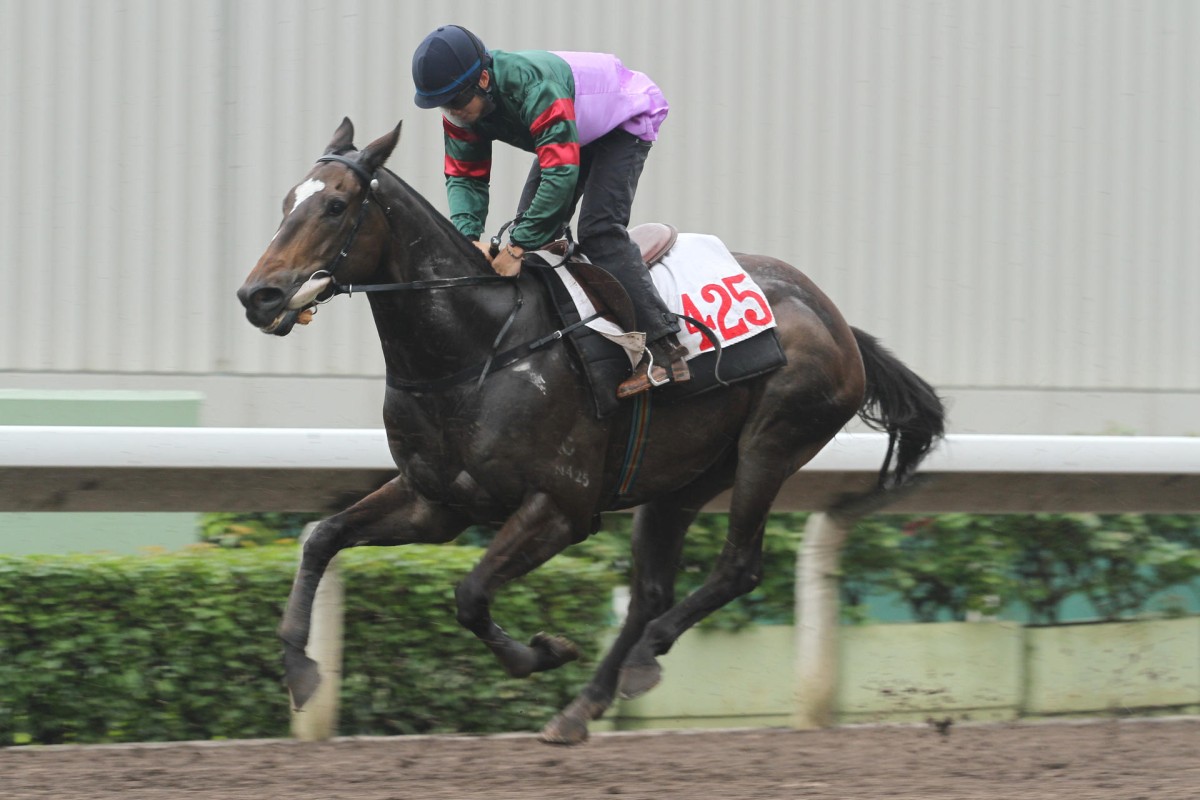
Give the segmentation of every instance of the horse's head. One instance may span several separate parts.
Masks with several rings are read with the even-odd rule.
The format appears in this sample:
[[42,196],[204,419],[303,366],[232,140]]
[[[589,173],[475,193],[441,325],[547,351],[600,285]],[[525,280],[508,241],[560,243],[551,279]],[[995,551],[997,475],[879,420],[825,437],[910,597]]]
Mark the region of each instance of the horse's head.
[[359,152],[353,146],[353,125],[347,117],[337,130],[324,155],[303,180],[288,193],[283,202],[283,218],[273,239],[237,293],[250,322],[265,332],[285,336],[298,321],[306,325],[318,300],[329,294],[334,273],[340,281],[362,280],[376,269],[388,229],[381,202],[373,202],[373,176],[382,167],[399,141],[400,125]]

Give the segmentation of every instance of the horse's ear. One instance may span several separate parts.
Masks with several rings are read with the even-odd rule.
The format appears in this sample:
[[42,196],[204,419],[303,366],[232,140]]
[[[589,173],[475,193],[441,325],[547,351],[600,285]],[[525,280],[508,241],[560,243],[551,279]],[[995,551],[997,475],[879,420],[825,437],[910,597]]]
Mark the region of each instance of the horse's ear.
[[325,154],[338,153],[342,153],[353,149],[354,126],[349,117],[345,117],[335,132],[333,138],[325,151]]
[[401,133],[402,120],[393,130],[372,142],[363,150],[360,162],[369,172],[373,172],[380,168],[387,161],[397,144]]

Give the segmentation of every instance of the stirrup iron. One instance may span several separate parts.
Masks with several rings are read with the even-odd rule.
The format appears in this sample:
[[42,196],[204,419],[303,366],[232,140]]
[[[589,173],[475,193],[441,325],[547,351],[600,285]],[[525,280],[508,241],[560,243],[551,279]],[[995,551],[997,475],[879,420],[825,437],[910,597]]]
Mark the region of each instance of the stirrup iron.
[[656,381],[654,377],[654,367],[655,365],[653,352],[651,348],[647,346],[644,352],[648,359],[647,372],[647,377],[652,388],[656,388],[671,382],[672,376],[670,362],[664,370],[663,379]]

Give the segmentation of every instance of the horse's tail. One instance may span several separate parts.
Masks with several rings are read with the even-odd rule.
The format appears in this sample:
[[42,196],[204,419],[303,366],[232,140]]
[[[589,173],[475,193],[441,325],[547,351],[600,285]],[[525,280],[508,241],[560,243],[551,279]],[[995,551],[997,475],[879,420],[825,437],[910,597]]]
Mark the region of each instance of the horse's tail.
[[944,434],[945,411],[942,400],[931,385],[916,374],[879,343],[876,338],[856,328],[852,328],[865,367],[866,383],[864,401],[857,414],[868,426],[888,433],[888,450],[880,474],[879,489],[890,489],[904,484],[927,454]]

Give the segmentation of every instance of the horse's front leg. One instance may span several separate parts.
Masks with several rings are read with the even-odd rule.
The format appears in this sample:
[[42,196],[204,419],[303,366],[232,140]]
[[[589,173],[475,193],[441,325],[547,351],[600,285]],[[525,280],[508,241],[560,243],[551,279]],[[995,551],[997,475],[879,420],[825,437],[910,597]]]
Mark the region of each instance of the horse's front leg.
[[333,557],[344,548],[356,546],[383,546],[413,543],[439,543],[451,540],[470,523],[463,515],[432,503],[416,493],[403,477],[397,477],[348,509],[321,522],[307,539],[279,630],[284,649],[283,658],[286,682],[295,708],[302,708],[315,692],[320,680],[317,664],[305,654],[310,630],[313,601],[321,578]]
[[573,524],[547,495],[539,493],[530,496],[506,522],[497,534],[480,562],[456,589],[457,620],[489,647],[509,674],[515,677],[525,677],[534,672],[550,670],[579,657],[579,652],[575,645],[564,638],[537,634],[528,645],[511,638],[491,617],[490,604],[496,592],[505,584],[533,570],[574,542],[586,537],[588,531]]

